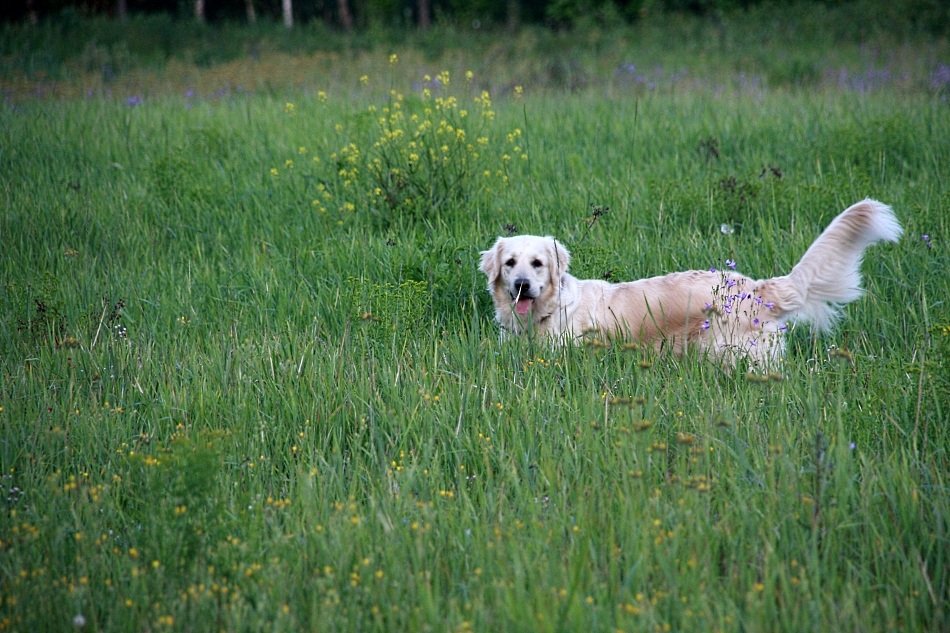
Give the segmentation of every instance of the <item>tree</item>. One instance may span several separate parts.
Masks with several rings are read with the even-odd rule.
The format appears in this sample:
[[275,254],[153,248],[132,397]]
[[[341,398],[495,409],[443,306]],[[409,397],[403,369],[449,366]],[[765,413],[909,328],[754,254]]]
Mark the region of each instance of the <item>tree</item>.
[[517,29],[520,23],[520,8],[518,0],[507,0],[506,9],[506,25],[508,29],[513,31]]
[[282,0],[283,16],[283,22],[285,27],[289,29],[293,27],[293,19],[292,4],[292,0]]
[[430,0],[417,0],[418,19],[417,19],[419,28],[423,30],[428,29],[431,23],[430,14]]
[[338,0],[338,10],[341,26],[348,31],[353,29],[354,25],[352,14],[349,9],[348,0]]

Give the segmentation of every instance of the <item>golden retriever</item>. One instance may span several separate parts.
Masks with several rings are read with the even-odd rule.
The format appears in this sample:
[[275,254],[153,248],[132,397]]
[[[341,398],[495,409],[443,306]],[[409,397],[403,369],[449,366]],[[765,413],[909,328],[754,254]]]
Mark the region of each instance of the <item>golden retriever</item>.
[[868,198],[849,207],[831,222],[787,275],[757,281],[728,269],[680,272],[619,284],[598,280],[580,280],[567,273],[571,254],[552,237],[522,236],[499,238],[490,249],[481,253],[480,268],[486,275],[502,334],[541,334],[561,340],[575,340],[589,332],[625,338],[680,354],[692,346],[731,366],[741,357],[762,368],[771,367],[784,353],[783,333],[788,322],[805,321],[820,331],[829,329],[840,315],[840,306],[862,296],[860,266],[865,249],[878,241],[897,241],[903,231],[891,208]]

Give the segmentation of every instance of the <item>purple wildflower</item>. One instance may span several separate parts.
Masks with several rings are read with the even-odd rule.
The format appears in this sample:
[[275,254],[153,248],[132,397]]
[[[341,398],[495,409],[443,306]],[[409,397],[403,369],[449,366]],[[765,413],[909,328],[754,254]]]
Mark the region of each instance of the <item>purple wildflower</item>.
[[711,267],[709,270],[709,272],[713,273],[717,272],[716,268],[715,267]]
[[775,306],[774,302],[766,302],[765,305],[768,309],[773,310],[774,310]]
[[706,319],[701,326],[702,331],[703,330],[708,330],[710,326],[710,320]]
[[736,270],[736,262],[733,260],[726,260],[726,266],[732,270]]
[[944,64],[940,64],[934,72],[932,73],[930,82],[932,87],[935,91],[944,91],[950,84],[950,65]]
[[130,107],[134,107],[140,105],[142,102],[142,98],[138,96],[134,95],[126,99],[126,104]]
[[705,302],[704,305],[704,310],[711,310],[713,306],[713,304],[709,302]]
[[921,238],[927,248],[931,248],[932,246],[929,234],[922,234]]

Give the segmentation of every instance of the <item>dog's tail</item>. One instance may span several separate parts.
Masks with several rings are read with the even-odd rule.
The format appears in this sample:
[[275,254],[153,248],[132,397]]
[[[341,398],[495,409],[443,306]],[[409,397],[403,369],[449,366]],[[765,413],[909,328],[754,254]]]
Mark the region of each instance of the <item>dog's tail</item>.
[[809,248],[787,276],[768,279],[758,285],[757,292],[765,301],[774,303],[774,310],[783,321],[802,321],[810,323],[816,330],[828,330],[840,315],[840,306],[862,297],[860,266],[864,252],[870,246],[880,241],[896,242],[904,231],[890,207],[874,200],[867,199],[851,206],[834,219]]

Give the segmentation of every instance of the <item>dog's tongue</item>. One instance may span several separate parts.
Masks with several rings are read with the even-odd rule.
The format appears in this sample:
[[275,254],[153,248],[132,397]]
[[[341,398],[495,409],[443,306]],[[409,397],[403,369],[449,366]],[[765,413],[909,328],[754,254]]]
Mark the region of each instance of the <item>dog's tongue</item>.
[[533,303],[533,299],[529,298],[520,298],[517,302],[516,309],[516,313],[520,315],[527,315]]

